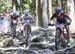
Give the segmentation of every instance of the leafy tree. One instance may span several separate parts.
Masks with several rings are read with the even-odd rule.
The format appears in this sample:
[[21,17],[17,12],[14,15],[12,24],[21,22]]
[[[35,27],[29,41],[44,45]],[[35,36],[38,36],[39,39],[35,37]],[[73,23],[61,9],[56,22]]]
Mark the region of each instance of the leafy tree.
[[21,3],[22,9],[23,10],[28,9],[33,13],[34,13],[35,7],[35,0],[22,0],[22,5]]
[[10,1],[6,0],[0,0],[0,12],[8,11],[11,7],[11,1],[9,0]]

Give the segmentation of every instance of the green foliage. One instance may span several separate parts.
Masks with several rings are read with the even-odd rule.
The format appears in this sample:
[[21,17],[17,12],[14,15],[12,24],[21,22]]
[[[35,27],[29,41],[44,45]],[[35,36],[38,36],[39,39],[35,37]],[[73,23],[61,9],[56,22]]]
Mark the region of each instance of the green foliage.
[[60,0],[60,2],[57,0],[52,0],[52,9],[53,7],[52,11],[54,12],[55,7],[59,4],[58,3],[62,2],[61,3],[61,5],[60,3],[59,7],[60,5],[64,12],[67,8],[67,0]]
[[35,4],[34,1],[36,0],[22,0],[22,10],[29,9],[30,11],[30,12],[34,13],[35,8]]
[[6,9],[10,9],[10,8],[12,5],[11,6],[10,1],[6,0],[0,0],[0,12],[4,12],[8,10]]
[[[20,3],[22,10],[29,9],[30,11],[30,12],[34,13],[35,7],[35,0],[20,0],[21,4]],[[0,12],[3,12],[9,10],[12,6],[12,0],[0,0]],[[13,3],[18,3],[16,2],[18,1],[15,2]],[[17,4],[15,4],[15,5],[16,5]]]

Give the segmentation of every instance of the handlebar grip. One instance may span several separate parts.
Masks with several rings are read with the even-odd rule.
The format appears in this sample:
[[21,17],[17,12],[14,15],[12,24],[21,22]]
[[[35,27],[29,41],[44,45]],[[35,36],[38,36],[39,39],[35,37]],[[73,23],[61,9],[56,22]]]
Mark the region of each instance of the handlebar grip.
[[48,24],[49,26],[53,26],[55,24]]

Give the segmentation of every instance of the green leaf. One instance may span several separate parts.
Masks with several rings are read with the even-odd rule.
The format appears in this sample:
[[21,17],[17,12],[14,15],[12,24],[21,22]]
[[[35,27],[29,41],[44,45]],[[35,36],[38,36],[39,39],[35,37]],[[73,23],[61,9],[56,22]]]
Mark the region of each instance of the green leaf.
[[24,7],[28,9],[30,8],[29,4],[23,4]]

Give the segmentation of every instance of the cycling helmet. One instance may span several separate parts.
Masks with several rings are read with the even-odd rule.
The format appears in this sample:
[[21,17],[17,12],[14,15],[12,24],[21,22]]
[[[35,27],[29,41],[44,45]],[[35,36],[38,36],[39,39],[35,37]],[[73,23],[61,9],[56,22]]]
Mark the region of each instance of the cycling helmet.
[[15,17],[19,16],[19,12],[17,11],[13,11],[10,15],[14,17]]
[[59,7],[56,7],[55,12],[57,13],[61,13],[62,11],[63,10]]
[[24,10],[24,14],[29,14],[29,10],[27,9],[28,10]]

